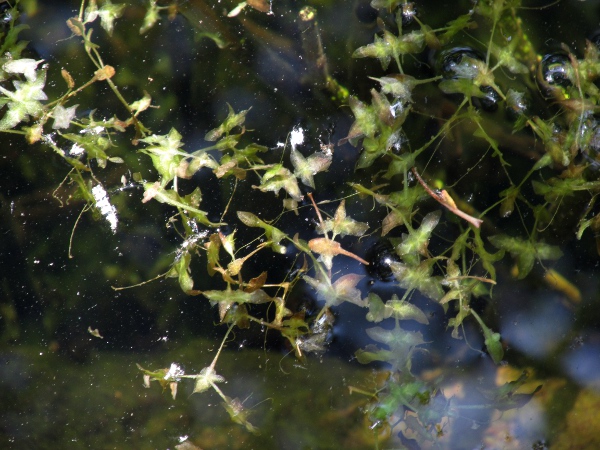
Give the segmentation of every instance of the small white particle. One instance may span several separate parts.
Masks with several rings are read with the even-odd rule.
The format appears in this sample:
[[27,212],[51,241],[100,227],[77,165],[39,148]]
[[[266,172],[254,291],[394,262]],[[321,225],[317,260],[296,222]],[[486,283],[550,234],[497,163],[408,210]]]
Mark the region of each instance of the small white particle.
[[82,155],[85,151],[85,149],[79,145],[75,143],[69,152],[70,156],[78,156]]
[[168,380],[179,381],[181,377],[184,373],[183,369],[177,364],[176,363],[172,363],[169,369],[169,370],[164,377],[165,380]]
[[102,185],[98,184],[92,188],[92,194],[96,202],[96,206],[100,212],[106,219],[110,223],[111,229],[115,234],[117,228],[118,220],[116,212],[116,208],[110,203],[108,196],[105,190]]
[[296,146],[301,145],[304,141],[304,131],[302,127],[294,127],[290,134],[289,142],[293,149],[297,148],[296,147]]

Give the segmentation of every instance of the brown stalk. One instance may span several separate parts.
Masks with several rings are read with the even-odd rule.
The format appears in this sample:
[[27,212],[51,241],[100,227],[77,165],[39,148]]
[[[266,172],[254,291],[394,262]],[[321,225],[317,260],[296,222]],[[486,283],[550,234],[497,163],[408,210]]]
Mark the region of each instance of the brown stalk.
[[417,179],[429,195],[453,213],[467,221],[478,229],[483,222],[483,220],[474,217],[460,210],[446,190],[444,190],[437,192],[430,188],[418,173],[415,167],[411,169]]

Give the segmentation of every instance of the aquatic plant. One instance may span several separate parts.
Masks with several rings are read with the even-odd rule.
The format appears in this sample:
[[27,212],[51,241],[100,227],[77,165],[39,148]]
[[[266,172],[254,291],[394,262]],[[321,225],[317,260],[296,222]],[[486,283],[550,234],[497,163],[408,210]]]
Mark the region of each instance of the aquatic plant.
[[[422,333],[407,325],[408,320],[427,327],[428,315],[410,300],[420,294],[439,304],[448,315],[452,338],[464,339],[464,321],[474,321],[481,330],[486,353],[496,365],[504,360],[503,340],[473,303],[474,298],[491,300],[500,261],[511,255],[518,280],[530,276],[537,261],[548,275],[545,263],[562,257],[561,249],[543,236],[571,196],[585,194],[587,204],[577,221],[577,239],[588,229],[600,230],[600,217],[594,206],[600,183],[597,179],[598,125],[595,115],[600,97],[595,81],[600,73],[600,49],[589,40],[581,60],[565,45],[560,53],[543,56],[527,36],[519,16],[520,0],[481,0],[445,25],[433,28],[425,23],[415,3],[397,0],[373,0],[370,5],[377,15],[374,41],[358,47],[349,57],[378,59],[383,72],[373,73],[369,100],[355,95],[330,73],[317,25],[318,9],[309,6],[299,11],[299,19],[311,30],[316,79],[331,102],[348,107],[355,120],[337,145],[324,144],[307,155],[304,151],[305,130],[299,125],[290,131],[287,141],[270,148],[254,142],[244,124],[253,111],[229,109],[226,119],[204,135],[207,146],[194,150],[185,149],[182,134],[174,127],[164,134],[155,134],[141,120],[154,105],[149,93],[131,101],[113,80],[119,69],[105,63],[93,35],[96,19],[110,36],[127,5],[83,0],[79,14],[66,22],[74,37],[80,40],[94,68],[85,82],[77,84],[66,68],[61,71],[66,91],[52,100],[46,94],[48,63],[25,57],[17,6],[5,13],[0,62],[0,132],[22,135],[30,144],[41,143],[70,167],[56,193],[57,202],[82,202],[80,217],[89,211],[118,233],[120,212],[112,203],[106,189],[142,189],[142,204],[156,202],[166,206],[171,214],[165,224],[180,237],[167,270],[152,280],[114,287],[118,292],[160,279],[176,278],[183,293],[209,301],[228,330],[212,363],[195,374],[186,373],[174,362],[169,369],[141,369],[146,385],[155,380],[176,395],[178,383],[187,378],[195,379],[194,393],[216,390],[232,420],[257,433],[241,401],[231,398],[217,385],[226,379],[217,373],[218,358],[232,329],[257,325],[280,334],[298,360],[326,351],[335,320],[331,311],[344,302],[364,309],[367,322],[393,322],[393,328],[378,325],[364,330],[374,344],[355,352],[359,363],[384,362],[385,374],[373,388],[352,386],[351,391],[368,395],[370,402],[365,409],[376,441],[401,422],[406,425],[403,438],[437,442],[446,423],[471,406],[505,409],[521,407],[533,394],[515,393],[527,378],[526,374],[488,393],[486,405],[465,405],[443,395],[435,381],[426,381],[412,372],[413,356],[428,349]],[[346,195],[332,198],[317,188],[319,179],[334,163],[334,152],[348,143],[360,150],[355,165],[357,180],[348,183]],[[95,111],[79,116],[74,101],[90,86],[105,83],[126,110],[126,118],[99,118]],[[386,299],[358,288],[364,273],[339,273],[346,257],[372,269],[380,280],[393,279],[399,292]],[[207,211],[200,187],[188,188],[196,174],[210,171],[230,198],[216,217]],[[139,33],[149,32],[165,12],[191,17],[207,5],[149,2]],[[230,207],[239,204],[243,181],[267,200],[281,205],[273,216],[259,218],[262,212]],[[312,289],[321,309],[313,314],[290,306],[290,297],[299,284]],[[498,169],[497,180],[488,192],[475,192],[468,182],[481,164]],[[462,130],[472,135],[478,155],[466,157],[457,174],[444,164],[460,157]],[[316,225],[312,233],[293,232],[284,218],[313,210]],[[511,139],[518,134],[536,149],[525,167],[510,154]],[[198,32],[224,49],[236,40],[220,28],[221,19]],[[373,206],[378,223],[358,221],[347,211],[349,201]],[[233,18],[249,7],[259,14],[271,14],[271,3],[253,0],[230,8],[228,16]],[[371,256],[360,254],[361,240],[373,235],[386,239]],[[113,164],[121,165],[122,184],[108,186],[101,173]],[[283,278],[260,262],[272,256],[287,267]],[[503,112],[511,118],[512,129],[501,129],[489,115]],[[144,155],[153,172],[143,171],[127,153]],[[577,290],[563,278],[551,286],[576,295]],[[517,214],[519,227],[500,226],[499,221]],[[213,277],[212,289],[199,288],[199,278]],[[455,155],[438,155],[450,146]]]

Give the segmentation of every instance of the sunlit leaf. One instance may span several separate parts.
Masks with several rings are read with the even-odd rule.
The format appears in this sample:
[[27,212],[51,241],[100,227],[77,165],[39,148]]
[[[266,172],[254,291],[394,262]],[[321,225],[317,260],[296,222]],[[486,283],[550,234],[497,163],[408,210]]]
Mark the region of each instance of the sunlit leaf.
[[411,101],[412,91],[417,83],[414,77],[404,74],[392,74],[394,75],[385,76],[380,78],[368,77],[379,82],[381,85],[381,92],[384,94],[389,94],[401,101],[407,103]]
[[320,258],[328,269],[331,270],[333,257],[339,255],[344,255],[353,258],[368,266],[368,262],[356,255],[342,248],[340,242],[325,238],[316,238],[310,240],[308,243],[310,250],[320,255]]
[[222,376],[218,375],[212,366],[204,367],[199,374],[195,376],[196,382],[192,393],[201,393],[211,388],[216,384],[225,382],[225,380]]
[[258,429],[254,426],[247,420],[251,412],[251,411],[245,408],[242,403],[239,399],[232,399],[229,397],[225,396],[224,402],[222,404],[232,420],[234,422],[245,427],[250,433],[258,434]]
[[125,7],[125,4],[120,4],[118,5],[114,4],[109,0],[105,0],[100,8],[97,8],[96,4],[96,0],[92,0],[86,9],[85,14],[85,22],[88,23],[92,22],[98,17],[100,17],[102,27],[106,30],[109,35],[112,35],[114,27],[114,21],[121,16]]
[[313,176],[318,173],[327,170],[332,161],[332,154],[327,152],[315,152],[306,159],[293,145],[292,147],[290,157],[293,165],[295,169],[293,174],[297,177],[306,185],[315,188]]
[[0,92],[5,95],[8,99],[6,103],[8,109],[0,121],[0,130],[5,130],[13,128],[21,122],[26,120],[30,117],[37,118],[43,113],[44,108],[41,102],[48,99],[43,90],[45,86],[46,76],[46,71],[42,69],[37,72],[36,77],[31,81],[23,81],[13,80],[15,91],[10,91],[0,85]]
[[53,109],[52,113],[54,120],[52,128],[55,129],[61,129],[69,127],[76,113],[76,109],[78,105],[74,105],[68,108],[64,108],[62,105],[58,105]]
[[348,235],[355,236],[362,236],[368,229],[368,224],[356,221],[346,215],[345,203],[345,199],[343,199],[337,209],[333,219],[328,219],[323,222],[323,224],[318,226],[317,231],[321,234],[325,234],[328,232],[333,232],[333,237],[339,235],[343,237]]
[[338,305],[344,302],[350,302],[362,307],[366,306],[366,302],[361,299],[361,291],[355,287],[365,276],[351,273],[341,276],[332,284],[328,278],[320,277],[316,279],[305,275],[303,278],[309,285],[315,289],[319,300],[324,300],[326,308]]
[[177,175],[181,161],[188,155],[179,149],[184,145],[181,141],[182,136],[172,127],[168,135],[152,135],[148,137],[140,139],[139,141],[150,145],[139,152],[150,155],[154,166],[161,176],[161,185],[164,187]]
[[390,268],[394,276],[401,286],[406,289],[415,289],[433,300],[438,300],[442,298],[444,294],[439,277],[432,275],[432,267],[435,261],[434,258],[422,261],[418,266],[414,267],[398,262],[394,261],[390,263]]
[[43,60],[36,60],[28,58],[21,58],[19,59],[10,59],[4,63],[2,67],[5,72],[12,74],[23,74],[28,82],[32,82],[35,81],[38,75],[37,67]]

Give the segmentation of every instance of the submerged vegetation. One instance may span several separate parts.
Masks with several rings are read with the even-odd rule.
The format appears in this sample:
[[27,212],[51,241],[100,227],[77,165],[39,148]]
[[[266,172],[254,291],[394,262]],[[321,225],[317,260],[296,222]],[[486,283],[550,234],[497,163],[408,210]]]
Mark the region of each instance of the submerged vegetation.
[[[529,36],[520,16],[521,0],[485,0],[457,3],[458,16],[437,25],[430,21],[417,1],[373,0],[362,7],[375,35],[346,56],[374,71],[367,78],[353,81],[332,71],[319,29],[319,5],[279,11],[277,1],[256,0],[214,8],[202,1],[176,2],[149,1],[137,26],[140,34],[149,33],[158,22],[185,17],[204,41],[212,41],[222,53],[245,44],[227,27],[244,15],[258,18],[244,21],[245,32],[270,34],[256,25],[276,12],[299,24],[311,83],[328,107],[345,109],[354,121],[338,142],[312,142],[306,127],[295,125],[284,142],[259,143],[245,124],[256,109],[236,110],[229,104],[226,119],[205,134],[202,148],[190,146],[174,124],[159,135],[145,123],[145,115],[160,107],[141,86],[137,98],[116,81],[120,68],[105,63],[106,43],[99,45],[97,22],[110,37],[133,6],[125,3],[82,1],[79,13],[66,22],[72,39],[79,40],[93,67],[83,82],[61,67],[62,94],[48,95],[49,67],[54,63],[26,56],[18,3],[3,11],[0,65],[0,132],[21,135],[27,142],[49,150],[68,167],[54,193],[56,207],[78,204],[79,212],[69,239],[69,257],[77,247],[77,225],[87,213],[99,219],[97,226],[118,235],[127,204],[111,200],[119,192],[140,190],[143,206],[161,222],[179,237],[176,249],[160,257],[165,270],[148,281],[116,276],[115,292],[140,288],[174,278],[183,292],[213,306],[227,331],[211,364],[188,373],[176,363],[165,369],[139,367],[147,387],[155,380],[175,398],[178,384],[192,379],[197,395],[214,389],[231,419],[253,433],[259,433],[242,401],[229,396],[217,360],[234,331],[254,327],[280,336],[299,363],[327,352],[335,325],[335,309],[344,303],[363,310],[367,328],[359,330],[373,342],[354,354],[360,364],[376,363],[379,373],[362,386],[350,386],[351,395],[366,398],[363,407],[374,448],[393,435],[408,446],[414,439],[424,446],[441,446],[454,421],[470,409],[506,410],[523,407],[540,388],[539,384],[517,392],[529,380],[526,372],[482,392],[482,402],[470,405],[442,391],[444,376],[428,377],[414,369],[415,354],[426,354],[431,346],[424,333],[433,317],[414,299],[426,299],[439,307],[453,338],[468,351],[482,354],[496,365],[504,365],[507,347],[487,306],[492,303],[497,285],[530,278],[546,284],[576,303],[582,299],[577,288],[548,264],[562,257],[561,240],[600,232],[600,213],[596,206],[600,141],[599,105],[600,41],[591,35],[581,56],[564,44],[548,55]],[[86,89],[104,85],[125,109],[109,113],[82,104]],[[354,158],[354,174],[333,190],[322,181],[342,158]],[[464,324],[473,323],[480,331],[483,352],[471,346]],[[207,196],[198,181],[209,172],[218,187]],[[378,291],[365,285],[366,276],[395,287]],[[312,309],[293,300],[311,294],[319,306]],[[164,204],[165,210],[152,209],[152,203]]]

